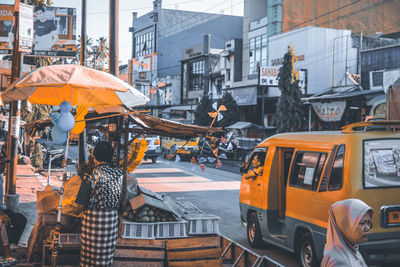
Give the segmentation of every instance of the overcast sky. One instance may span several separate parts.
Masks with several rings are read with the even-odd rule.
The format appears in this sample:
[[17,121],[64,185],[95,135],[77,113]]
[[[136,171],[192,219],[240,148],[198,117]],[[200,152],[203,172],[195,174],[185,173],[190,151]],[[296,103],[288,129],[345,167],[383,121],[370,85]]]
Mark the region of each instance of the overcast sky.
[[[141,16],[151,11],[153,4],[153,0],[119,0],[119,7],[120,13],[119,20],[119,56],[120,64],[126,64],[131,55],[131,36],[129,32],[132,22],[132,12],[136,12]],[[231,14],[239,16],[243,16],[243,0],[165,0],[162,4],[163,8],[215,13],[230,15]],[[108,38],[109,32],[109,0],[87,0],[87,32],[88,36],[94,39],[104,36]],[[77,8],[77,33],[80,34],[81,28],[81,0],[52,0],[55,7],[73,7]],[[0,0],[0,3],[13,4],[14,0]]]

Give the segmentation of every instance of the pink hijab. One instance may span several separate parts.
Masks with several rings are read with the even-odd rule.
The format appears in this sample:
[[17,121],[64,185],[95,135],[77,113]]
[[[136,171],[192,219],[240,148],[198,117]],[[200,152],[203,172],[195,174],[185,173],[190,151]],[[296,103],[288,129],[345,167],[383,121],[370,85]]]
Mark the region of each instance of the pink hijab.
[[346,266],[353,267],[367,267],[367,266],[358,249],[358,245],[352,245],[352,240],[356,240],[355,231],[362,217],[368,212],[373,212],[372,208],[370,207],[362,201],[357,199],[346,199],[348,200],[338,201],[332,205],[329,210],[329,222],[327,231],[326,244],[324,250],[324,256],[320,267]]

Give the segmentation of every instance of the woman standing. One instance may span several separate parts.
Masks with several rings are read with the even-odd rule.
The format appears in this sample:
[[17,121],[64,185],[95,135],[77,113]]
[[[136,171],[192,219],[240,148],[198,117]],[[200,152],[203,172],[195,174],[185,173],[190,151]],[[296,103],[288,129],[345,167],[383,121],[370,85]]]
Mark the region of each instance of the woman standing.
[[84,176],[83,179],[90,181],[92,188],[92,195],[89,201],[88,207],[85,211],[82,223],[81,236],[81,253],[80,258],[81,262],[81,266],[111,266],[118,232],[118,211],[120,204],[121,194],[121,190],[123,175],[120,170],[109,166],[112,160],[114,152],[112,146],[107,142],[100,142],[96,144],[93,153],[95,165],[92,176]]
[[373,209],[362,201],[357,199],[346,199],[348,200],[338,201],[332,205],[329,210],[329,221],[327,233],[327,242],[324,249],[324,256],[320,267],[348,266],[349,267],[368,267],[358,249],[358,244],[368,241],[368,235],[372,226]]

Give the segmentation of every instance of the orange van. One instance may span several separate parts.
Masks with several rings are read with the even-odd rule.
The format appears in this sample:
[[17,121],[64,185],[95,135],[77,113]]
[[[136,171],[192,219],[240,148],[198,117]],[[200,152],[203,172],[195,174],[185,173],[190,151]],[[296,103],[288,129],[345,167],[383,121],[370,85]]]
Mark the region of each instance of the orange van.
[[248,179],[242,178],[240,193],[240,204],[241,220],[247,228],[248,240],[251,246],[257,247],[266,242],[296,253],[302,266],[317,266],[322,258],[326,237],[329,207],[337,201],[350,198],[359,198],[374,209],[373,226],[368,242],[360,245],[360,250],[368,264],[379,264],[391,262],[400,262],[400,131],[394,131],[390,126],[400,127],[400,122],[372,121],[356,123],[345,127],[341,132],[306,132],[278,134],[265,140],[257,146],[251,154],[246,166],[240,169],[245,173],[252,169],[252,160],[256,155],[265,157],[263,170],[258,177]]

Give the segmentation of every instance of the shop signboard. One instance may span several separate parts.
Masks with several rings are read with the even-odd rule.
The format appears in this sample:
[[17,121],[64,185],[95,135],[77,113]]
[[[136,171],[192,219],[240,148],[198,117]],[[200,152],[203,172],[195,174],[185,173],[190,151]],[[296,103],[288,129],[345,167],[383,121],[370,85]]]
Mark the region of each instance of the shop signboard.
[[278,80],[279,68],[277,67],[260,66],[260,79],[259,84],[262,86],[278,86]]
[[0,5],[0,54],[11,54],[10,46],[12,49],[12,43],[14,38],[13,35],[13,6],[11,5]]
[[[260,66],[260,70],[259,85],[264,86],[278,86],[278,81],[279,83],[278,77],[280,68],[278,67]],[[298,84],[300,91],[301,89],[302,94],[306,94],[307,92],[307,70],[305,69],[298,69],[296,71],[298,75],[299,82]]]
[[[32,44],[33,50],[29,53],[25,53],[25,56],[43,56],[66,57],[76,57],[77,50],[76,43],[76,8],[50,7],[46,7],[40,8],[36,6],[33,13],[33,30],[29,31],[31,25],[29,21],[28,8],[21,4],[21,8],[20,12],[24,14],[23,21],[20,21],[21,32],[19,36],[23,38],[22,46],[29,46],[29,36],[33,35],[33,40]],[[0,54],[12,54],[12,44],[14,37],[12,22],[13,20],[13,5],[0,5]]]
[[152,77],[153,75],[152,71],[154,68],[155,63],[154,60],[156,59],[156,55],[151,54],[144,56],[140,57],[129,60],[129,72],[128,77],[130,78],[129,81],[130,84],[139,84],[150,85],[151,81],[155,79],[157,77]]
[[196,57],[203,55],[203,49],[204,49],[203,45],[198,45],[184,50],[183,59],[184,60]]
[[318,116],[322,121],[331,122],[340,121],[342,117],[346,107],[346,101],[335,101],[333,102],[312,102],[311,104],[314,110]]
[[251,87],[247,88],[242,88],[229,90],[229,91],[232,95],[233,99],[236,101],[237,105],[241,106],[252,105],[256,105],[257,103],[257,92],[256,87]]

